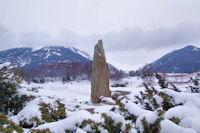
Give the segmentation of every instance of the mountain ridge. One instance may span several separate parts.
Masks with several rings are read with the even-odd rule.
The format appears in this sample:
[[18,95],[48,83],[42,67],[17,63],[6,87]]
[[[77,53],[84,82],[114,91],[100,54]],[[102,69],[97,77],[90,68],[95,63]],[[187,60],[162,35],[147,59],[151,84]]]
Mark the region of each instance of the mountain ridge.
[[0,51],[0,63],[9,62],[14,65],[18,67],[32,68],[33,67],[39,67],[39,65],[44,64],[53,64],[61,62],[91,62],[91,57],[85,52],[78,49],[74,47],[54,46],[48,46],[35,50],[33,48],[27,47],[15,48],[2,51]]
[[151,64],[155,71],[160,72],[164,72],[164,71],[168,73],[189,73],[196,72],[200,70],[200,48],[195,46],[189,45],[177,50],[175,50],[163,56],[157,60],[152,63]]
[[[90,77],[92,69],[92,58],[85,52],[74,47],[54,46],[48,46],[38,49],[34,50],[33,48],[26,47],[10,49],[2,51],[0,51],[0,64],[2,63],[9,62],[14,66],[18,67],[20,69],[20,73],[23,77],[25,79],[29,82],[30,81],[40,80],[43,81],[48,78],[54,79],[57,80],[57,79],[64,80],[68,79],[72,80],[81,79],[90,79]],[[110,72],[110,78],[113,79],[120,79],[123,75],[119,70],[112,65],[108,63],[109,68]]]

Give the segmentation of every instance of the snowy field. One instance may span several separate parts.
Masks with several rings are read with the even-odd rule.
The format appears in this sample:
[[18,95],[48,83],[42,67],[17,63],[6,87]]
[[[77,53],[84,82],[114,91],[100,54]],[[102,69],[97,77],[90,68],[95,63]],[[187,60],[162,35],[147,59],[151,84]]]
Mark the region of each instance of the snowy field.
[[[58,82],[50,82],[42,84],[33,83],[29,84],[25,82],[21,83],[22,88],[20,90],[20,94],[25,94],[31,96],[35,96],[35,98],[26,105],[16,116],[11,116],[8,118],[18,124],[22,121],[33,125],[32,129],[48,129],[52,132],[59,133],[64,133],[68,131],[75,131],[80,133],[85,132],[95,132],[94,127],[94,122],[99,123],[98,130],[101,132],[111,132],[104,127],[102,123],[105,123],[106,119],[101,115],[105,113],[113,122],[112,124],[115,126],[121,122],[120,130],[124,132],[137,133],[137,130],[141,132],[145,131],[144,123],[142,123],[144,117],[149,126],[150,130],[158,119],[161,119],[160,125],[159,132],[164,133],[200,133],[200,93],[192,93],[189,91],[188,84],[177,84],[178,92],[171,89],[160,89],[157,83],[157,80],[154,79],[154,87],[158,92],[162,92],[170,96],[169,100],[173,101],[173,107],[172,107],[165,111],[160,111],[163,103],[163,99],[158,95],[153,95],[157,103],[157,108],[153,107],[148,111],[143,104],[138,102],[135,96],[141,96],[140,91],[144,92],[145,90],[144,86],[142,85],[143,81],[142,79],[134,77],[130,78],[123,79],[122,83],[126,82],[129,84],[125,87],[110,87],[112,95],[119,94],[117,99],[113,98],[102,98],[102,103],[98,104],[92,104],[90,99],[91,87],[89,81],[83,81],[66,83]],[[44,103],[49,104],[53,107],[57,107],[56,101],[58,100],[64,104],[66,113],[66,118],[52,122],[46,122],[42,118],[42,114],[40,110],[40,103]],[[37,124],[30,119],[37,117],[41,121],[45,123]],[[93,123],[88,123],[83,126],[83,120],[91,120]],[[24,127],[24,132],[30,132],[30,129]],[[162,112],[162,116],[158,116],[158,111]],[[130,119],[126,116],[135,116],[135,120],[131,117]],[[110,86],[116,82],[111,81]],[[119,92],[128,92],[127,94],[123,94]]]

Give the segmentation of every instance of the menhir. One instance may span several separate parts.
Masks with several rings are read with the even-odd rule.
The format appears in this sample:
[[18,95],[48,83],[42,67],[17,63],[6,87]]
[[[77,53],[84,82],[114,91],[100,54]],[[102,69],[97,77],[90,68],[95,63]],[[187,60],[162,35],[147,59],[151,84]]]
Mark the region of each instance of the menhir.
[[102,40],[99,40],[97,44],[95,45],[94,52],[92,68],[91,83],[91,94],[92,102],[94,103],[98,103],[100,102],[100,98],[101,96],[110,97],[111,95],[111,91],[109,89],[109,70],[107,62],[106,64],[106,59],[104,51],[103,44]]

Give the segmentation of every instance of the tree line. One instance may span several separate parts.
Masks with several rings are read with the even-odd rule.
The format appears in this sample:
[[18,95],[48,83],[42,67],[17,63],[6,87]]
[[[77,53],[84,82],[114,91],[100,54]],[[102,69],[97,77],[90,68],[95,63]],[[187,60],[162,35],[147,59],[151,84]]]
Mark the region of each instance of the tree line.
[[[29,82],[33,81],[42,83],[45,82],[45,79],[54,80],[58,79],[63,81],[64,82],[69,81],[73,81],[78,79],[85,80],[90,80],[92,69],[92,62],[85,62],[87,63],[81,62],[74,62],[70,63],[60,62],[62,63],[50,64],[45,64],[40,66],[40,68],[20,68],[20,73],[25,80]],[[121,71],[116,68],[112,66],[109,67],[110,71],[110,78],[114,80],[118,80],[122,78],[125,75],[123,71]]]

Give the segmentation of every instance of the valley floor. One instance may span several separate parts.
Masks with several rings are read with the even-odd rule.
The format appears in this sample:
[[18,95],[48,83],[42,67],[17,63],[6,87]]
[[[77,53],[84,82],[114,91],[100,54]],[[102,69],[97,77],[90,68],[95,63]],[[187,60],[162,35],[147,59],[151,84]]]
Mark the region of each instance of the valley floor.
[[[71,132],[73,131],[81,133],[88,132],[94,132],[98,130],[100,132],[117,132],[119,131],[124,132],[137,133],[137,131],[144,132],[147,130],[158,131],[162,133],[168,133],[172,132],[177,133],[200,133],[200,93],[191,93],[188,87],[189,83],[179,84],[176,85],[179,91],[175,91],[169,88],[161,89],[156,79],[153,79],[155,89],[159,92],[159,94],[153,93],[151,97],[155,99],[157,103],[156,107],[151,103],[151,99],[149,99],[150,110],[146,108],[146,104],[141,103],[135,96],[141,97],[141,91],[145,93],[145,88],[143,85],[143,80],[135,77],[131,77],[123,79],[122,83],[128,82],[127,87],[110,87],[112,92],[113,98],[102,98],[102,102],[99,104],[95,104],[91,103],[90,98],[91,87],[89,81],[84,81],[64,83],[60,82],[51,82],[42,84],[30,83],[32,84],[22,83],[21,86],[20,93],[36,97],[31,101],[16,115],[9,116],[9,119],[19,125],[32,125],[23,128],[24,132],[34,132],[30,129],[38,130],[36,129],[42,130],[47,129],[52,132],[59,133]],[[44,111],[42,107],[48,108],[47,113],[58,113],[57,116],[61,114],[64,116],[57,119],[50,117],[54,115],[46,116],[50,119],[45,119]],[[163,109],[164,98],[160,94],[166,94],[170,97],[167,97],[169,101],[172,105],[167,110]],[[62,109],[62,103],[64,106],[64,112]],[[116,82],[111,81],[111,85]],[[155,127],[159,130],[154,130]],[[162,114],[158,113],[162,112]]]

